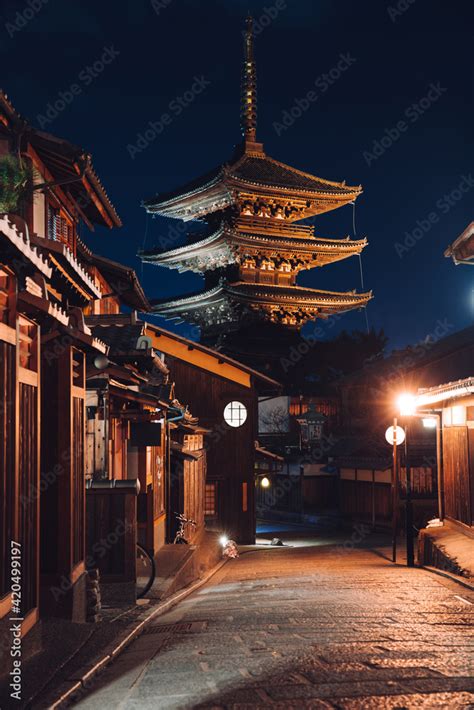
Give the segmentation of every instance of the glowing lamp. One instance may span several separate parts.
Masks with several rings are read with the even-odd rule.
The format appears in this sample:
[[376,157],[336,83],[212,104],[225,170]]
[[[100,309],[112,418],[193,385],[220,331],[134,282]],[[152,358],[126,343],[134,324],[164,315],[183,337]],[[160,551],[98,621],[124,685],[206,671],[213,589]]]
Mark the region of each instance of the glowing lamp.
[[408,393],[404,393],[399,396],[397,402],[401,417],[402,416],[413,416],[416,412],[416,399],[414,395]]
[[262,478],[260,484],[262,488],[266,488],[265,489],[270,487],[270,480],[266,476]]

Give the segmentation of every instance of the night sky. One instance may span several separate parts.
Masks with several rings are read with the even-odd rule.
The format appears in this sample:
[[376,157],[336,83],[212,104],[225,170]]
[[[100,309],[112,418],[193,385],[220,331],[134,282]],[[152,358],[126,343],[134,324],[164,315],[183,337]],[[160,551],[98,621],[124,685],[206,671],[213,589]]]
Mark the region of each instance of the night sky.
[[[316,175],[365,188],[356,205],[357,235],[368,237],[369,245],[363,255],[365,287],[375,293],[368,309],[369,324],[386,330],[392,347],[413,343],[434,332],[440,320],[449,333],[473,322],[474,269],[455,265],[442,254],[473,218],[472,3],[440,0],[314,1],[196,0],[73,1],[2,0],[0,19],[0,83],[19,112],[40,128],[80,145],[92,153],[96,169],[125,225],[120,229],[81,234],[95,251],[143,270],[135,254],[144,244],[147,249],[169,234],[171,222],[147,217],[140,200],[185,183],[230,158],[234,145],[239,142],[239,102],[243,20],[250,9],[257,22],[256,48],[259,100],[258,136],[270,156]],[[358,259],[352,259],[299,275],[299,284],[331,290],[361,289]],[[151,299],[200,289],[201,277],[144,265],[143,284]],[[316,234],[327,237],[352,236],[352,207],[348,206],[316,218]],[[146,147],[136,151],[138,136],[168,112],[173,120]],[[317,99],[285,131],[277,124],[313,89]],[[365,328],[364,313],[352,311],[326,331],[329,338],[342,329]],[[75,83],[77,96],[53,117],[45,113]],[[198,77],[204,89],[185,106],[180,101]],[[91,68],[107,50],[108,64]],[[155,321],[171,329],[171,324],[155,317]],[[190,335],[190,327],[176,329]]]

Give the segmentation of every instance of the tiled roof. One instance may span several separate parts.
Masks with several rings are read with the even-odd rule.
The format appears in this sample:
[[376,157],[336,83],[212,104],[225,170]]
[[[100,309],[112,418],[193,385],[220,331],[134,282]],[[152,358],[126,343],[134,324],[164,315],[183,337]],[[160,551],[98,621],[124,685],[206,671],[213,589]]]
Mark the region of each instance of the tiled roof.
[[229,179],[235,179],[257,185],[280,188],[295,191],[312,192],[344,196],[357,194],[363,190],[360,186],[346,186],[344,182],[334,182],[320,178],[296,169],[273,159],[262,152],[257,154],[249,154],[245,153],[229,164],[220,165],[201,176],[172,191],[165,193],[160,193],[142,203],[146,207],[153,207],[175,199],[191,195],[197,193],[214,184],[224,183]]
[[[6,117],[7,125],[21,130],[27,137],[31,144],[55,179],[59,181],[77,178],[68,183],[68,190],[81,207],[82,212],[92,223],[105,224],[109,226],[121,226],[121,221],[102,184],[92,164],[91,155],[82,148],[58,137],[35,128],[15,110],[11,102],[4,91],[0,88],[0,115]],[[78,176],[77,166],[82,166],[84,170],[83,180]],[[90,198],[85,182],[87,182],[94,194],[94,198]],[[96,201],[102,205],[102,210],[97,207]],[[108,219],[103,219],[105,213]]]
[[227,290],[232,293],[264,298],[266,296],[280,298],[289,298],[293,300],[305,299],[332,302],[336,301],[347,302],[352,302],[356,300],[369,300],[372,296],[372,292],[365,293],[347,292],[339,292],[327,291],[296,286],[281,286],[273,284],[262,284],[243,282],[238,282],[228,285]]
[[246,155],[234,166],[229,169],[229,174],[243,180],[261,185],[268,185],[285,188],[339,194],[343,195],[355,191],[359,192],[361,188],[350,188],[341,183],[334,183],[303,172],[272,159],[263,154],[259,156]]
[[122,325],[110,325],[106,326],[98,325],[91,325],[93,335],[108,344],[112,354],[120,352],[128,352],[136,349],[137,340],[142,335],[143,329],[143,323]]

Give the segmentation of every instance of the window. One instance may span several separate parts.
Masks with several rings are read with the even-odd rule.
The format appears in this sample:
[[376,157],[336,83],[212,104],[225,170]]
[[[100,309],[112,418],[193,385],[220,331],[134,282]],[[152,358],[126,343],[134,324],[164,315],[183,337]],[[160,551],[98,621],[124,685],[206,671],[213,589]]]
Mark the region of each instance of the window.
[[207,517],[216,517],[217,513],[216,499],[217,499],[217,483],[206,483],[205,488],[204,515]]
[[226,405],[224,412],[224,418],[227,424],[232,427],[238,427],[242,426],[245,422],[247,418],[247,410],[244,404],[237,401],[233,401]]
[[48,204],[48,238],[55,241],[60,241],[66,244],[73,250],[73,228],[72,223],[69,222],[61,212],[60,209]]

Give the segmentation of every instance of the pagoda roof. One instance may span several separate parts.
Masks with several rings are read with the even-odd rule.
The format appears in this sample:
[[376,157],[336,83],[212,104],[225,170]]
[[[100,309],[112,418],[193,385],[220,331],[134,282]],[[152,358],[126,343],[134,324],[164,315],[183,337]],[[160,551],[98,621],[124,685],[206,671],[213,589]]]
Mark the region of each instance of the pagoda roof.
[[318,198],[323,204],[326,200],[328,205],[320,204],[318,209],[309,211],[307,216],[329,210],[355,200],[362,192],[361,186],[348,186],[343,182],[330,181],[299,170],[267,156],[260,143],[257,150],[249,150],[246,143],[237,160],[230,163],[222,164],[198,178],[171,192],[158,194],[144,202],[145,208],[152,213],[189,220],[226,207],[235,202],[235,189],[264,195],[269,193],[287,197],[307,197]]
[[359,307],[365,307],[372,296],[372,292],[361,293],[351,292],[336,292],[319,290],[296,286],[286,286],[243,282],[239,281],[234,283],[222,283],[208,290],[193,293],[173,300],[157,299],[152,301],[152,311],[169,318],[180,318],[180,314],[200,309],[205,305],[228,301],[256,306],[278,306],[292,308],[310,308],[315,310],[315,315],[325,316],[337,312],[342,312]]
[[[313,258],[312,266],[317,266],[321,264],[346,258],[360,253],[367,244],[367,239],[351,240],[348,236],[343,239],[334,239],[315,237],[312,231],[297,230],[294,227],[290,234],[301,234],[301,236],[286,236],[287,229],[280,230],[280,224],[275,219],[274,231],[268,220],[260,219],[268,229],[255,233],[250,225],[240,224],[238,228],[232,225],[223,224],[212,234],[174,249],[166,251],[151,250],[140,254],[143,261],[154,263],[183,271],[201,272],[234,263],[239,260],[239,252],[244,253],[247,248],[250,252],[260,251],[264,254],[273,255],[280,253],[291,253],[296,258]],[[317,255],[321,255],[321,262],[313,259]]]

